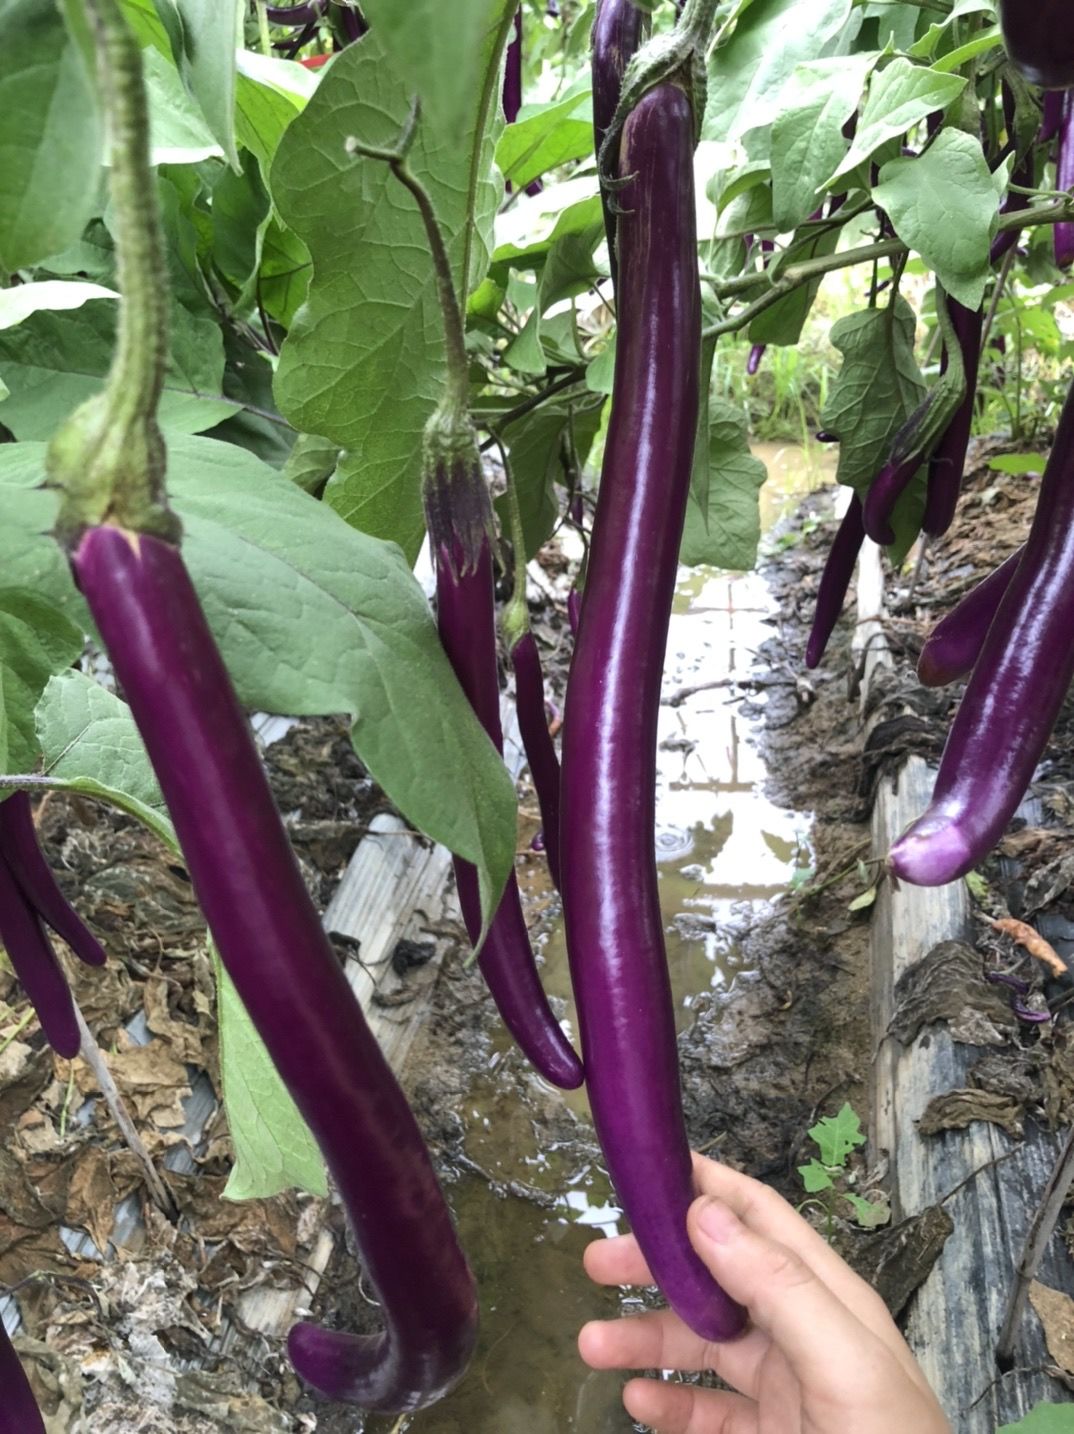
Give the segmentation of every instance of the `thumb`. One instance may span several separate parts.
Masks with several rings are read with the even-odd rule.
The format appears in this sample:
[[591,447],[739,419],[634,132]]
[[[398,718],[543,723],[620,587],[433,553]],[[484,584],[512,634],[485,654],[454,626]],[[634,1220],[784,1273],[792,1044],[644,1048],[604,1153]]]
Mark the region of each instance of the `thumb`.
[[687,1227],[694,1249],[726,1292],[748,1309],[752,1321],[781,1350],[803,1387],[824,1388],[829,1394],[838,1394],[844,1371],[856,1370],[860,1384],[863,1360],[871,1363],[880,1353],[878,1342],[794,1251],[749,1229],[728,1205],[714,1198],[701,1198],[691,1206]]

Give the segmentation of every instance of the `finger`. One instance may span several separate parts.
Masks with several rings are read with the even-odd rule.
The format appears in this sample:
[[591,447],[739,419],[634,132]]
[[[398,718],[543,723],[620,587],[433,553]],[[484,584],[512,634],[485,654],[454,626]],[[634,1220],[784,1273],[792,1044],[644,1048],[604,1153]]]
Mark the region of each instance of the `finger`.
[[579,1350],[584,1361],[594,1369],[671,1369],[693,1372],[712,1370],[742,1393],[756,1398],[761,1363],[772,1346],[769,1337],[760,1330],[751,1330],[741,1339],[723,1343],[712,1343],[699,1338],[671,1311],[664,1310],[611,1321],[593,1321],[584,1326],[579,1335]]
[[758,1234],[773,1239],[798,1255],[858,1320],[887,1346],[918,1383],[926,1387],[924,1377],[880,1296],[861,1277],[857,1275],[799,1213],[775,1191],[750,1177],[695,1155],[694,1160],[695,1179],[702,1193],[726,1202],[746,1226]]
[[657,1434],[758,1434],[757,1405],[739,1395],[720,1391],[703,1390],[692,1386],[648,1379],[635,1379],[626,1384],[623,1399],[628,1413],[637,1421],[653,1428]]
[[583,1258],[585,1271],[594,1282],[604,1285],[653,1285],[652,1275],[633,1235],[623,1235],[607,1238],[598,1239],[587,1246]]
[[851,1379],[850,1370],[888,1359],[890,1352],[820,1279],[809,1263],[793,1250],[748,1228],[728,1204],[709,1198],[693,1203],[688,1218],[691,1241],[725,1291],[748,1308],[753,1323],[771,1337],[803,1384],[820,1388],[831,1387],[834,1380]]

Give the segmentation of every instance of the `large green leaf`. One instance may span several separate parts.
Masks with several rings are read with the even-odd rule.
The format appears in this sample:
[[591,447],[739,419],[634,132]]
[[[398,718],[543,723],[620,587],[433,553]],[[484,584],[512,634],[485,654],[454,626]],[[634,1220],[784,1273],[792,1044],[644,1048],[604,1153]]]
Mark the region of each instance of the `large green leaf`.
[[829,181],[832,186],[840,176],[849,174],[887,142],[901,137],[913,126],[935,111],[944,109],[956,99],[965,87],[965,79],[956,75],[939,74],[923,66],[916,66],[901,56],[873,74],[853,144]]
[[[516,824],[513,787],[504,767],[461,692],[440,645],[426,599],[397,548],[352,530],[333,512],[250,454],[229,444],[175,435],[168,440],[168,487],[184,528],[183,553],[224,658],[246,707],[296,715],[347,713],[353,718],[352,741],[373,777],[412,824],[479,867],[486,912],[491,909],[514,859]],[[40,480],[44,454],[40,445],[0,445],[0,560],[11,579],[73,606],[77,599],[66,567],[48,536],[57,495],[28,486]]]
[[821,417],[822,427],[840,438],[837,481],[855,488],[862,496],[888,456],[893,436],[924,395],[924,385],[914,355],[915,316],[908,303],[900,297],[894,306],[862,310],[838,320],[831,329],[831,343],[843,354],[843,363]]
[[38,751],[34,723],[34,708],[50,677],[78,659],[83,649],[83,635],[80,627],[46,597],[26,587],[0,586],[0,672],[3,676],[0,691],[0,723],[5,735],[6,760],[10,770],[28,772],[34,768]]
[[[82,402],[102,389],[114,353],[116,306],[112,300],[95,299],[72,311],[38,310],[17,326],[0,332],[0,376],[11,392],[2,405],[2,421],[20,440],[49,439],[61,422]],[[165,429],[198,432],[220,422],[235,412],[239,405],[223,400],[219,389],[224,364],[220,330],[207,316],[200,320],[173,305],[172,360],[161,401],[160,418]]]
[[100,186],[101,132],[90,78],[76,44],[70,39],[59,10],[53,0],[0,0],[0,32],[3,36],[3,57],[0,63],[0,270],[12,272],[35,264],[75,242],[94,211]]
[[236,51],[239,41],[240,0],[174,0],[182,28],[182,51],[180,72],[187,88],[197,102],[212,132],[232,167],[240,168],[235,136]]
[[589,156],[594,149],[591,102],[588,92],[535,108],[523,118],[505,128],[496,149],[496,160],[506,179],[517,188],[523,188],[548,170],[571,161]]
[[799,63],[820,58],[848,22],[853,0],[754,0],[738,19],[729,41],[716,50],[710,63],[709,93],[704,128],[705,138],[721,141],[738,139],[750,131],[761,132],[755,137],[762,151],[767,141],[765,132],[781,109],[781,92]]
[[[564,444],[569,436],[578,467],[584,466],[598,429],[603,405],[602,397],[587,395],[586,399],[569,406],[545,404],[504,429],[504,438],[510,454],[512,473],[519,497],[527,557],[532,558],[551,535],[558,521],[562,504],[555,485],[557,477],[566,481]],[[503,526],[508,522],[505,498],[498,498],[495,503]]]
[[872,198],[887,212],[898,236],[924,259],[948,293],[969,309],[980,307],[990,274],[990,247],[1006,171],[992,175],[978,139],[959,130],[945,129],[919,158],[896,159],[883,166]]
[[267,172],[284,131],[305,105],[316,86],[316,80],[304,66],[241,49],[237,56],[238,69],[236,91],[236,130],[238,141],[255,155],[263,171]]
[[401,5],[398,0],[364,0],[363,11],[396,73],[404,79],[407,90],[418,95],[427,114],[450,143],[456,143],[471,133],[474,98],[487,83],[486,40],[491,29],[501,30],[505,16],[514,11],[499,0],[413,0]]
[[737,571],[747,571],[754,567],[760,535],[759,492],[768,474],[764,463],[750,454],[743,412],[722,399],[711,399],[709,406],[707,493],[702,490],[699,480],[704,471],[704,461],[697,453],[679,560],[688,565],[705,564]]
[[[233,986],[216,961],[220,1063],[226,1111],[236,1157],[225,1192],[232,1199],[266,1197],[291,1187],[324,1195],[326,1177],[317,1147],[278,1075]],[[139,819],[171,848],[178,850],[175,835],[140,735],[124,702],[81,673],[67,672],[50,680],[36,711],[37,732],[48,778],[67,789],[111,804]]]
[[[349,450],[326,491],[326,500],[355,527],[397,541],[413,559],[424,531],[420,489],[421,433],[442,392],[443,329],[425,231],[414,201],[382,162],[349,156],[345,143],[352,134],[381,147],[394,143],[408,115],[410,90],[376,42],[374,32],[336,58],[308,105],[283,136],[271,171],[270,190],[283,220],[308,247],[314,268],[306,303],[296,315],[280,357],[275,390],[281,411],[299,430],[319,434]],[[499,188],[492,178],[493,121],[478,83],[469,92],[469,116],[462,140],[423,121],[409,157],[409,165],[429,189],[454,268],[457,287],[463,296],[484,276]],[[492,40],[480,51],[491,70]]]
[[779,229],[792,230],[818,207],[818,192],[844,156],[847,144],[842,131],[845,123],[856,110],[867,71],[875,60],[875,55],[865,54],[818,60],[797,66],[784,92],[783,107],[774,124],[771,139],[771,162],[774,221]]
[[0,330],[16,326],[40,310],[60,311],[78,308],[95,298],[116,299],[120,296],[114,291],[92,282],[55,280],[43,280],[21,284],[12,288],[0,289]]

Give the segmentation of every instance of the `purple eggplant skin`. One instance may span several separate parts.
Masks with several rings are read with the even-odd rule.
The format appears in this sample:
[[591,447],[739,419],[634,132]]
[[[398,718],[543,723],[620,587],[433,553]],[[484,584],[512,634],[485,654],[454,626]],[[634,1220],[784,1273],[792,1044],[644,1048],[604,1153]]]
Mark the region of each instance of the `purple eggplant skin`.
[[1024,555],[1008,585],[982,647],[948,737],[929,809],[891,849],[890,864],[895,876],[917,885],[940,885],[959,878],[976,865],[998,841],[1026,791],[1047,744],[1074,673],[1074,511],[1074,389],[1066,401],[1042,484]]
[[1020,548],[959,600],[957,605],[932,629],[919,656],[917,671],[919,681],[926,687],[939,688],[966,677],[973,669],[1002,599],[1022,558],[1024,549]]
[[515,123],[522,104],[522,12],[520,8],[515,14],[512,39],[507,49],[502,97],[505,117],[508,123]]
[[1069,0],[1000,0],[999,15],[1008,56],[1016,67],[1029,82],[1048,90],[1066,90],[1074,87],[1074,35]]
[[195,891],[221,959],[285,1083],[324,1155],[352,1223],[366,1272],[382,1307],[386,1330],[368,1338],[299,1323],[290,1333],[289,1352],[297,1373],[325,1395],[376,1410],[402,1413],[434,1402],[461,1377],[478,1329],[475,1287],[417,1124],[324,932],[295,860],[248,726],[178,550],[162,539],[103,525],[85,530],[70,556],[75,576],[100,632],[159,780]]
[[0,1434],[45,1434],[45,1426],[26,1374],[7,1333],[0,1320]]
[[[1074,93],[1068,91],[1062,95],[1062,114],[1059,134],[1056,167],[1056,189],[1070,191],[1074,190]],[[1074,262],[1074,222],[1064,221],[1054,226],[1054,242],[1056,262],[1060,269],[1069,269]]]
[[91,966],[103,966],[107,960],[104,950],[65,898],[41,850],[37,837],[29,796],[24,792],[15,792],[0,803],[0,856],[6,863],[29,904],[52,930],[62,938],[80,960]]
[[[974,418],[984,316],[982,307],[972,311],[948,295],[948,311],[960,346],[965,373],[966,388],[963,399],[931,456],[929,467],[926,502],[921,529],[930,537],[941,537],[948,531],[955,516]],[[941,371],[946,371],[948,359],[945,350]]]
[[744,1312],[720,1290],[689,1244],[685,1219],[695,1191],[681,1099],[674,1010],[666,957],[655,860],[655,763],[661,678],[690,479],[698,410],[701,305],[696,252],[692,104],[679,86],[665,82],[646,93],[624,123],[617,172],[629,181],[620,193],[620,286],[630,301],[620,307],[612,405],[587,573],[584,612],[569,676],[563,731],[562,890],[571,975],[578,1008],[589,1101],[610,1176],[656,1283],[683,1321],[705,1340],[728,1340],[743,1329]]
[[[583,1066],[558,1024],[541,985],[529,938],[516,877],[512,872],[479,954],[477,962],[507,1027],[529,1061],[546,1080],[563,1089],[577,1089],[583,1081]],[[488,537],[481,539],[475,559],[469,561],[460,545],[439,545],[435,553],[437,578],[437,618],[441,642],[474,713],[500,753],[504,747],[500,717],[493,570]],[[471,941],[476,945],[482,926],[477,874],[471,864],[456,858],[454,865],[460,906]],[[434,520],[430,526],[439,533],[445,529]],[[539,709],[543,722],[543,695]]]
[[300,27],[304,27],[310,24],[316,24],[327,8],[327,0],[309,0],[309,3],[286,6],[266,6],[267,19],[273,24]]
[[1047,92],[1044,97],[1042,120],[1036,143],[1039,147],[1049,145],[1059,132],[1062,123],[1063,105],[1063,94],[1059,92]]
[[746,371],[748,376],[755,376],[759,370],[765,353],[767,345],[763,344],[757,344],[752,346],[747,360]]
[[544,680],[539,652],[532,631],[526,631],[511,648],[511,659],[516,685],[516,708],[521,735],[540,809],[549,872],[557,891],[560,886],[560,817],[561,783],[560,764],[546,718]]
[[576,588],[569,593],[567,602],[568,620],[572,636],[577,637],[580,625],[582,605],[582,593]]
[[40,918],[29,902],[4,857],[0,853],[0,940],[16,975],[37,1015],[48,1042],[61,1057],[72,1059],[79,1053],[81,1038],[73,1002],[66,976],[46,933]]
[[808,669],[815,669],[820,663],[841,613],[857,560],[866,535],[861,501],[855,493],[836,533],[819,584],[813,623],[807,644],[805,662]]
[[[592,35],[591,73],[595,152],[598,156],[618,105],[624,71],[643,41],[645,20],[644,12],[630,0],[598,0]],[[613,287],[617,287],[616,215],[608,197],[602,192],[602,201]]]
[[921,455],[915,452],[902,462],[887,462],[870,485],[863,508],[863,520],[865,533],[875,542],[882,546],[889,546],[895,542],[895,534],[891,522],[891,515],[898,500],[923,465]]

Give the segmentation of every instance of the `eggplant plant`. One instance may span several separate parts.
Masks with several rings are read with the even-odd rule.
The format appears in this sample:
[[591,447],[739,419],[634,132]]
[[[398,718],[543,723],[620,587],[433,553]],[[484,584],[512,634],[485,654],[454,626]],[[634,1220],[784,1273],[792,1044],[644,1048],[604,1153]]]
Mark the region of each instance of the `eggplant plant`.
[[[412,832],[449,848],[468,949],[521,1053],[551,1086],[585,1089],[621,1207],[669,1304],[706,1340],[734,1337],[745,1317],[692,1254],[685,1227],[693,1191],[654,854],[656,722],[671,603],[679,564],[746,570],[757,560],[763,465],[750,456],[744,414],[720,385],[800,345],[827,276],[848,274],[856,306],[821,327],[834,377],[814,418],[850,498],[816,589],[805,666],[823,661],[867,539],[899,566],[919,539],[941,544],[966,521],[960,486],[999,341],[1016,429],[1031,343],[1068,363],[1057,321],[1074,231],[1071,26],[1064,5],[945,6],[601,0],[592,8],[497,0],[404,6],[392,0],[245,7],[15,0],[0,79],[0,487],[0,942],[47,1041],[74,1058],[81,1036],[56,936],[90,967],[105,953],[62,893],[37,844],[29,793],[56,789],[114,805],[178,848],[222,964],[220,1014],[254,1036],[269,1094],[253,1120],[241,1105],[254,1043],[224,1040],[222,1079],[243,1187],[323,1190],[327,1165],[381,1307],[381,1334],[366,1337],[300,1322],[288,1343],[296,1370],[327,1397],[400,1413],[432,1403],[462,1375],[476,1338],[478,1290],[417,1122],[365,1019],[306,890],[248,725],[249,711],[347,716],[358,757]],[[1065,403],[1027,542],[939,622],[920,654],[923,684],[968,680],[928,811],[889,854],[896,876],[925,884],[957,879],[994,847],[1041,759],[1070,682],[1072,400]],[[562,900],[582,1059],[545,994],[515,871],[518,801],[502,759],[508,667],[551,878]],[[574,644],[558,755],[525,575],[535,562],[559,580]],[[2,1425],[34,1429],[29,1391],[6,1341]],[[582,544],[580,563],[547,546],[566,524]],[[433,568],[431,605],[412,570],[424,548]],[[93,663],[74,664],[103,646],[119,691]]]

